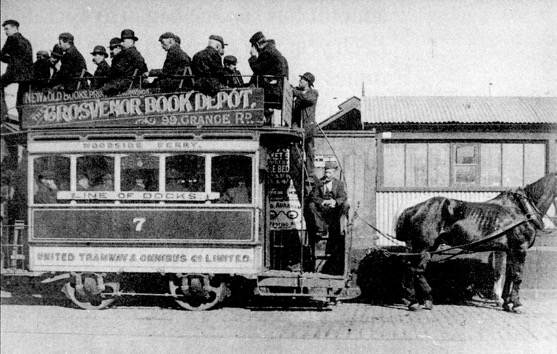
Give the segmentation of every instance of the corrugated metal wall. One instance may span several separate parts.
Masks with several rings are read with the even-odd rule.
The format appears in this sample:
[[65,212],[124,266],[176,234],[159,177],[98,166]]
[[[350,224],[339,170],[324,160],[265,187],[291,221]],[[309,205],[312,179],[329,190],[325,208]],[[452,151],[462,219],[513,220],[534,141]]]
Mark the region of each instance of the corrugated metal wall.
[[[497,192],[378,192],[376,195],[377,221],[377,228],[383,232],[390,235],[395,236],[394,226],[396,217],[406,208],[435,196],[442,196],[455,199],[473,202],[477,202],[486,201],[493,198],[500,193]],[[395,245],[398,244],[380,235],[377,235],[376,245],[383,246]]]

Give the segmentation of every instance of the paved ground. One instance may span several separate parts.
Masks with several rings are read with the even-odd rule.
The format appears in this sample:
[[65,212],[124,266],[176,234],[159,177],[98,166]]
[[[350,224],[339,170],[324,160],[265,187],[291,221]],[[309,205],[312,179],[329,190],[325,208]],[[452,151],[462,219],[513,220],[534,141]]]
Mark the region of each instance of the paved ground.
[[[325,310],[314,308],[297,309],[271,308],[265,306],[229,307],[207,312],[189,312],[173,308],[172,301],[134,300],[121,301],[117,308],[101,311],[88,311],[73,309],[54,292],[52,301],[31,292],[2,292],[1,311],[1,353],[151,353],[155,352],[212,353],[364,353],[372,352],[411,353],[421,352],[436,353],[557,353],[557,300],[524,298],[526,313],[519,315],[506,313],[486,302],[474,301],[465,306],[451,305],[436,305],[433,311],[410,313],[401,305],[383,307],[360,303],[342,303]],[[297,305],[291,302],[284,305]]]

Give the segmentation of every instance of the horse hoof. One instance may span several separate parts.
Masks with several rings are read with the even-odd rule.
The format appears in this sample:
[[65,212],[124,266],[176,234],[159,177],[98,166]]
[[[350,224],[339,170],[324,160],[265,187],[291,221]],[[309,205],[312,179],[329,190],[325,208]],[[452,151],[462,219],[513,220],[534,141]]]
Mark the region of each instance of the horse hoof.
[[433,308],[433,304],[431,300],[426,300],[422,306],[423,309],[426,310],[432,310]]
[[413,312],[420,311],[422,309],[419,303],[413,303],[408,306],[408,310]]
[[512,311],[513,313],[522,314],[524,310],[523,306],[521,305],[517,305],[519,306],[514,306],[512,309]]

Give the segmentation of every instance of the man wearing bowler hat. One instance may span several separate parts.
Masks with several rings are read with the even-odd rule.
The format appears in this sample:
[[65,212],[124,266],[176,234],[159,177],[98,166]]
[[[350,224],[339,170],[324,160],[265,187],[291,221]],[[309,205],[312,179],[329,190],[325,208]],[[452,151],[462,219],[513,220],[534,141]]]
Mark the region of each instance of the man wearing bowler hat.
[[236,69],[237,63],[237,57],[230,55],[224,57],[223,61],[226,74],[225,81],[225,86],[230,88],[234,88],[243,87],[244,85],[243,79],[240,71]]
[[205,94],[212,95],[216,94],[221,88],[224,88],[225,78],[225,73],[221,56],[224,55],[224,47],[226,45],[222,37],[217,35],[211,35],[209,38],[208,46],[203,50],[195,54],[192,61],[192,71],[196,78],[196,89]]
[[292,115],[292,124],[294,128],[303,127],[305,134],[304,146],[306,154],[306,167],[308,176],[312,176],[314,173],[314,138],[317,128],[315,114],[318,97],[318,91],[313,88],[315,77],[312,73],[306,72],[304,75],[300,75],[299,86],[293,88],[294,101]]
[[110,67],[106,60],[108,54],[104,46],[98,44],[91,53],[93,56],[93,62],[98,66],[94,74],[94,77],[91,81],[91,89],[100,89],[107,81],[110,74]]
[[167,52],[167,55],[162,69],[152,69],[148,75],[159,77],[153,82],[153,86],[160,87],[162,92],[173,92],[179,89],[181,82],[190,81],[171,77],[175,75],[184,75],[186,67],[189,67],[191,63],[190,57],[183,51],[178,43],[178,37],[170,32],[166,32],[159,37],[159,42],[161,43],[161,47]]
[[59,34],[59,45],[65,53],[61,59],[61,64],[60,69],[57,75],[56,89],[63,90],[67,92],[71,92],[76,91],[78,87],[85,89],[87,88],[86,81],[82,81],[79,85],[80,79],[84,75],[87,70],[86,62],[84,58],[74,45],[74,36],[70,33],[66,33]]
[[126,58],[125,60],[128,66],[131,73],[129,76],[135,76],[132,74],[136,73],[133,86],[138,87],[142,76],[148,73],[148,69],[145,61],[143,57],[140,53],[135,46],[135,42],[139,40],[135,35],[133,30],[130,29],[126,29],[121,32],[121,39],[123,48],[123,53]]
[[287,61],[274,45],[270,45],[262,32],[257,32],[250,38],[251,48],[250,52],[251,56],[248,61],[253,73],[250,84],[264,88],[265,94],[266,108],[280,109],[283,89],[283,78],[288,78],[288,65]]

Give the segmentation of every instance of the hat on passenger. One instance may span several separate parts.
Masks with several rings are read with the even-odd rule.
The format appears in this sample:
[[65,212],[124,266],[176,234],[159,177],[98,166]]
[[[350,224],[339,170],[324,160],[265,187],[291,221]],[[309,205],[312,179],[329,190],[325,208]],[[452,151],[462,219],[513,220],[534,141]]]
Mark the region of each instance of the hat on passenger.
[[175,40],[177,39],[177,36],[171,32],[165,32],[159,37],[159,41],[163,41],[161,40],[163,39],[171,38]]
[[116,46],[118,46],[122,47],[122,40],[119,38],[115,37],[111,39],[109,43],[109,48],[112,49]]
[[133,39],[134,41],[138,41],[138,39],[135,35],[134,31],[130,29],[124,29],[121,33],[121,38],[122,42],[124,39]]
[[325,163],[325,167],[326,171],[328,169],[337,169],[338,167],[338,163],[335,161],[326,161]]
[[311,73],[309,72],[304,73],[306,74],[300,75],[300,78],[302,78],[306,80],[309,84],[311,86],[313,86],[315,80],[315,76]]
[[53,171],[49,170],[45,170],[39,174],[39,179],[50,179],[54,180],[55,178],[55,173]]
[[249,42],[252,44],[254,44],[264,42],[266,41],[266,39],[262,32],[260,31],[258,32],[257,32],[250,38]]
[[211,40],[215,40],[220,42],[221,43],[223,47],[229,45],[225,43],[224,42],[223,38],[222,36],[214,35],[210,35],[209,39]]
[[230,64],[236,65],[237,63],[237,59],[236,57],[231,55],[228,55],[223,58],[223,61],[225,65]]
[[101,54],[105,56],[106,57],[108,57],[108,52],[107,54],[106,49],[105,47],[101,45],[96,45],[98,46],[95,46],[93,51],[90,54],[92,55]]
[[103,181],[108,180],[112,180],[113,178],[112,174],[108,173],[106,174],[102,177],[102,179]]
[[55,44],[52,50],[51,56],[54,58],[59,59],[62,57],[63,57],[64,52],[62,48],[58,45],[60,44]]
[[63,40],[65,42],[73,42],[74,40],[74,36],[70,33],[64,32],[59,35],[59,39]]
[[14,20],[10,20],[12,19],[8,20],[7,20],[2,23],[2,27],[6,26],[7,25],[11,25],[15,27],[19,28],[20,25],[18,21]]

